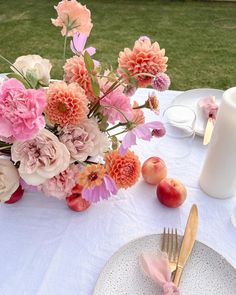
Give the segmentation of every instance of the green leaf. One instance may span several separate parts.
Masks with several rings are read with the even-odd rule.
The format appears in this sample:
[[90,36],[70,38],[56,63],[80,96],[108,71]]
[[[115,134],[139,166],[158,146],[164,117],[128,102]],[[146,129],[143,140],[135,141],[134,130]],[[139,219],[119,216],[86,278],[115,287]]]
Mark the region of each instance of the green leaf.
[[133,86],[137,87],[138,86],[138,82],[137,78],[133,77],[129,77],[128,80],[129,84],[131,84]]
[[129,73],[128,69],[121,67],[118,69],[120,70],[126,74],[128,76],[130,76],[130,71]]
[[89,73],[92,74],[92,73],[94,69],[94,63],[91,57],[86,50],[84,54],[84,59],[86,67]]
[[105,131],[107,128],[109,124],[107,123],[108,117],[109,116],[103,116],[101,122],[99,124],[99,129],[104,132],[105,132]]
[[92,75],[89,77],[91,78],[91,82],[94,95],[97,97],[98,97],[100,93],[100,89],[98,81],[96,76]]
[[28,70],[26,73],[26,79],[29,81],[33,88],[37,88],[36,87],[38,84],[38,79],[35,72],[32,70]]
[[115,150],[118,148],[118,142],[119,144],[117,137],[116,136],[112,136],[111,141],[112,139],[112,149]]
[[29,85],[22,76],[16,73],[13,72],[6,75],[8,76],[6,77],[10,78],[14,78],[21,82],[25,87],[25,88],[29,88]]

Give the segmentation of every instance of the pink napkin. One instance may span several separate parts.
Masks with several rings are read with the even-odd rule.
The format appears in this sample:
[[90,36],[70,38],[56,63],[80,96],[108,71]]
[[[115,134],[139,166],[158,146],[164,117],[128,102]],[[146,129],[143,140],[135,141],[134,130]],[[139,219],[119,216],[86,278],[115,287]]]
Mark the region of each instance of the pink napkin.
[[166,253],[162,253],[161,255],[151,254],[142,254],[140,257],[140,261],[141,267],[145,274],[149,277],[160,286],[163,290],[163,294],[166,295],[180,295],[179,289],[176,286],[171,280],[171,271],[168,259]]
[[207,118],[211,117],[211,118],[215,119],[218,110],[218,106],[215,102],[213,98],[213,96],[209,96],[201,99],[198,104],[199,104],[199,106],[203,111]]

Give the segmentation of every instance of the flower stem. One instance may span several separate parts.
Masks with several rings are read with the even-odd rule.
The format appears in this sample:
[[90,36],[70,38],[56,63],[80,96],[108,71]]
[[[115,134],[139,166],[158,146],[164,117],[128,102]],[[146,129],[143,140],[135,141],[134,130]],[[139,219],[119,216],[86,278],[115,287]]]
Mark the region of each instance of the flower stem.
[[118,127],[126,125],[126,123],[119,123],[105,130],[105,132],[111,131],[112,130]]
[[135,107],[132,108],[134,109],[140,109],[146,107],[145,104]]
[[0,150],[5,150],[10,149],[11,146],[7,145],[7,146],[0,147]]
[[66,32],[64,42],[63,56],[63,60],[65,63],[66,59],[66,50],[67,44],[68,32],[66,29]]
[[0,54],[0,58],[3,60],[16,70],[19,75],[24,79],[30,88],[33,88],[31,84],[30,83],[26,78],[13,64],[7,59],[1,55]]
[[124,133],[127,132],[127,129],[124,129],[124,130],[115,134],[109,135],[109,137],[111,137],[119,135]]

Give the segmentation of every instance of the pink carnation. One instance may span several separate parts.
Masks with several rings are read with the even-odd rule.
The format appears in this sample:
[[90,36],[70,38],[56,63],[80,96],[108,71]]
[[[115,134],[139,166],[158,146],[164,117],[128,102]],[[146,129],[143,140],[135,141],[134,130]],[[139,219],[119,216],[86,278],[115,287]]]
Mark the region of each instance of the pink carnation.
[[57,19],[52,19],[52,23],[56,26],[62,27],[62,31],[61,32],[64,37],[67,34],[67,36],[73,36],[73,34],[77,32],[81,32],[89,36],[91,30],[93,26],[91,22],[91,14],[89,8],[88,10],[84,4],[84,6],[79,3],[75,0],[63,0],[59,2],[57,6],[53,6],[56,10],[58,15]]
[[46,196],[50,196],[55,197],[59,199],[64,199],[72,193],[72,189],[76,184],[77,177],[79,173],[79,166],[77,165],[72,164],[64,171],[50,179],[47,180],[42,184],[37,187],[39,191],[43,192]]
[[[134,76],[138,74],[147,73],[152,74],[150,75],[156,76],[160,72],[165,72],[167,68],[167,62],[168,58],[165,55],[165,50],[160,48],[158,43],[156,42],[152,44],[150,38],[141,38],[136,41],[133,50],[128,49],[130,48],[125,48],[123,52],[120,52],[118,60],[119,64],[119,67],[128,70],[130,76]],[[153,78],[149,76],[139,75],[137,77],[138,83],[138,87],[146,87],[151,85]],[[120,74],[126,78],[125,72],[120,69]]]
[[12,142],[16,140],[25,140],[32,139],[40,130],[44,128],[45,122],[42,113],[46,105],[46,96],[44,91],[40,90],[30,89],[26,89],[22,83],[15,79],[9,79],[4,82],[1,86],[0,91],[0,138],[4,141],[8,142]]
[[130,98],[123,93],[118,89],[116,89],[108,94],[102,99],[100,100],[100,104],[103,108],[102,109],[103,114],[108,116],[108,121],[114,125],[115,121],[126,122],[126,117],[128,120],[132,120],[133,116],[133,110],[130,102]]

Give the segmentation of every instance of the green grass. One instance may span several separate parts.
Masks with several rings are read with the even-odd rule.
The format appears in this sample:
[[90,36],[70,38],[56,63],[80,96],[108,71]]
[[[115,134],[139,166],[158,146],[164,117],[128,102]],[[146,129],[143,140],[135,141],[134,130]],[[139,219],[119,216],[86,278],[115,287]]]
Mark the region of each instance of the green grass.
[[[178,89],[182,90],[201,87],[209,87],[226,89],[236,84],[236,3],[206,2],[189,2],[161,0],[116,0],[90,0],[82,1],[91,10],[94,26],[88,44],[97,48],[96,59],[116,67],[118,53],[125,47],[132,47],[135,40],[141,35],[147,35],[153,40],[157,40],[162,48],[164,47],[169,58],[168,72],[172,80],[171,89]],[[17,56],[28,54],[37,54],[50,59],[53,64],[52,76],[59,79],[62,72],[62,62],[63,40],[60,34],[60,29],[50,24],[50,17],[56,18],[56,14],[53,5],[57,5],[57,1],[43,0],[9,0],[0,2],[0,53],[13,62]],[[0,72],[7,72],[9,67],[0,60]],[[72,53],[68,49],[68,57]]]

